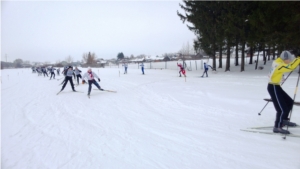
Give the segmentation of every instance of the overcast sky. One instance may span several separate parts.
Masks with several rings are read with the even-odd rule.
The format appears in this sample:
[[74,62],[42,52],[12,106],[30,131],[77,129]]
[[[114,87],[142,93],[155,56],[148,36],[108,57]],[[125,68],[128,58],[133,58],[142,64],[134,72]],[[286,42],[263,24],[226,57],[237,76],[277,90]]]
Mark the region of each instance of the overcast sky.
[[7,55],[7,61],[12,62],[18,58],[24,60],[44,62],[47,61],[53,63],[64,60],[69,56],[73,57],[74,61],[81,61],[84,53],[92,52],[96,54],[97,58],[109,59],[116,58],[119,52],[123,52],[125,56],[136,56],[141,54],[159,56],[165,53],[177,52],[181,49],[183,45],[188,43],[192,46],[195,36],[180,19],[177,15],[176,11],[184,12],[178,5],[183,1],[92,1],[88,2],[82,1],[21,1],[1,1],[1,60],[5,61]]

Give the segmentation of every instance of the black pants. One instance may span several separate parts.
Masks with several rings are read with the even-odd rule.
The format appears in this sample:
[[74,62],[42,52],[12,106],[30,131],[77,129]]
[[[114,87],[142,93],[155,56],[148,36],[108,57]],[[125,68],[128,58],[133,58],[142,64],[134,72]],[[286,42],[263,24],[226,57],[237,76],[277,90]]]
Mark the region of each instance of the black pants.
[[50,81],[53,75],[53,79],[55,79],[55,73],[53,72],[51,72]]
[[48,78],[48,76],[47,72],[43,72],[45,78],[45,73],[47,76]]
[[97,85],[95,86],[99,89],[101,89],[100,85],[93,79],[94,80],[88,80],[89,87],[88,90],[88,94],[89,96],[91,91],[92,85],[92,84]]
[[58,70],[57,73],[58,77],[60,74],[60,72]]
[[64,83],[61,90],[64,90],[65,87],[69,80],[71,85],[73,92],[75,90],[74,87],[73,80],[72,79],[72,75],[71,77],[67,76],[66,75],[64,82]]
[[292,108],[293,104],[293,99],[282,89],[280,85],[278,85],[268,84],[268,85],[267,89],[270,95],[273,102],[275,108],[277,112],[276,114],[276,118],[275,122],[274,127],[282,127],[282,122],[283,120],[287,120],[290,112]]
[[208,77],[208,73],[207,72],[208,70],[206,68],[202,76],[203,77],[206,72],[206,77]]
[[82,78],[82,77],[79,73],[78,75],[76,75],[77,79],[77,83],[79,86],[79,78],[83,79]]

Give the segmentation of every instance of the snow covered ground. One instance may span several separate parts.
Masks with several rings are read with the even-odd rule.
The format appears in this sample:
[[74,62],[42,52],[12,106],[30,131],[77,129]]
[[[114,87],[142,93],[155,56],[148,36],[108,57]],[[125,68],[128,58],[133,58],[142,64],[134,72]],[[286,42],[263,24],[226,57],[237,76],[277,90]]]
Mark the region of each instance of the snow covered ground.
[[[187,71],[187,78],[179,77],[176,70],[145,69],[146,75],[142,75],[140,70],[135,66],[129,66],[128,74],[124,75],[122,68],[109,68],[93,69],[101,78],[100,86],[105,89],[117,90],[117,93],[103,92],[92,90],[91,99],[86,96],[88,86],[80,84],[76,89],[85,93],[73,93],[69,84],[61,94],[55,95],[61,88],[61,81],[54,80],[31,73],[31,69],[9,69],[1,71],[1,84],[2,168],[7,169],[154,169],[273,169],[300,169],[300,138],[289,137],[285,140],[279,135],[272,135],[244,132],[240,130],[251,127],[264,126],[272,126],[275,118],[275,111],[272,104],[268,105],[259,117],[258,113],[266,103],[262,98],[269,98],[266,88],[269,65],[262,70],[254,70],[254,65],[247,65],[246,72],[239,72],[240,67],[232,67],[231,72],[225,72],[220,68],[216,74],[209,71],[209,78],[201,78],[202,70]],[[298,74],[294,72],[282,87],[292,98],[294,93]],[[292,122],[300,123],[299,107],[293,107]],[[300,134],[300,128],[290,128],[291,133]],[[299,91],[297,101],[300,97]]]

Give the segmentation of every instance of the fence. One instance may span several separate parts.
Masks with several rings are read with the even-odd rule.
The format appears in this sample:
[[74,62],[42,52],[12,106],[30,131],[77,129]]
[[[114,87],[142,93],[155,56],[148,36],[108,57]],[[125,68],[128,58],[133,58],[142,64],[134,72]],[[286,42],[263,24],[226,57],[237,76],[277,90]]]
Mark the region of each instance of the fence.
[[[161,62],[144,62],[144,68],[147,69],[166,69],[177,70],[178,68],[177,63],[179,63],[183,64],[183,61],[163,61]],[[206,58],[208,59],[194,60],[185,60],[185,67],[187,71],[190,71],[203,70],[203,64],[204,62],[212,66],[212,59]],[[128,64],[128,66],[130,69],[135,68],[139,69],[140,67],[140,63],[132,63]],[[111,67],[112,68],[117,68],[122,67],[122,64],[118,64],[120,65],[112,65],[106,66],[107,68]],[[235,58],[231,58],[231,66],[234,66],[235,62]],[[225,67],[226,61],[225,57],[222,61],[224,65]],[[247,65],[248,63],[248,58],[245,58],[245,61]],[[217,67],[218,65],[218,58],[216,61]],[[259,62],[260,61],[264,58],[259,58]],[[239,59],[239,63],[241,63],[241,59]]]

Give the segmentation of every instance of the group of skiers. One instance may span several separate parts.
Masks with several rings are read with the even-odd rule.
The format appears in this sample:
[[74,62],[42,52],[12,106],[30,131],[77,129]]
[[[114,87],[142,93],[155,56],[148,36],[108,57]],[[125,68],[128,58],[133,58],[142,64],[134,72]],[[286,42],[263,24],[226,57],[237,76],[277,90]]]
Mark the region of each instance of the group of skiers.
[[[184,67],[181,63],[177,63],[177,65],[180,69],[179,73],[179,77],[181,77],[181,72],[186,78],[185,66]],[[205,73],[207,78],[208,77],[208,73],[207,72],[209,69],[209,67],[215,71],[215,69],[209,65],[204,62],[204,72],[202,76],[201,77],[205,76],[204,75]],[[124,74],[127,74],[128,66],[128,65],[125,61],[122,65],[124,68]],[[143,75],[145,74],[144,69],[144,63],[142,62],[138,65],[142,68],[141,69]]]
[[98,89],[103,91],[103,90],[100,86],[95,79],[99,79],[98,80],[100,83],[100,79],[97,74],[92,71],[91,67],[88,67],[88,69],[86,73],[82,76],[81,77],[81,73],[82,71],[77,68],[76,66],[74,70],[72,66],[66,66],[63,71],[62,73],[64,74],[65,78],[63,82],[62,83],[63,85],[60,92],[63,91],[68,82],[70,82],[71,87],[74,92],[76,92],[73,82],[73,76],[75,80],[77,77],[77,85],[79,85],[79,78],[83,79],[82,80],[82,84],[86,83],[85,78],[87,79],[89,87],[88,88],[88,96],[89,96],[91,92],[92,84],[94,84]]
[[32,67],[32,73],[36,73],[37,71],[38,75],[39,76],[44,75],[45,78],[47,76],[48,78],[48,73],[51,74],[50,79],[51,80],[53,76],[53,79],[55,79],[55,70],[57,70],[57,74],[59,75],[60,71],[59,67],[58,69],[55,69],[52,65],[51,67],[47,67],[47,68],[43,66],[39,67]]
[[[186,77],[185,67],[184,69],[185,66],[184,66],[180,63],[177,63],[177,65],[180,69],[179,73],[179,77],[181,77],[181,73]],[[204,62],[204,71],[202,77],[201,75],[202,79],[205,73],[207,78],[208,77],[208,73],[207,72],[209,69],[209,67],[215,71],[215,69],[209,65]],[[183,63],[185,64],[185,62]]]
[[[181,63],[177,63],[177,67],[178,66],[180,70],[179,73],[179,77],[181,77],[181,73],[186,77],[185,65],[184,67]],[[201,77],[205,76],[204,75],[205,73],[207,78],[208,77],[208,73],[209,67],[213,70],[215,71],[215,69],[209,65],[204,62],[204,71],[202,76]],[[124,62],[122,65],[124,68],[124,74],[127,74],[128,67],[128,63]],[[145,74],[144,69],[144,63],[142,62],[138,65],[142,68],[141,69],[143,75]]]
[[[128,65],[129,64],[125,62],[121,65],[124,67],[124,74],[127,74]],[[144,69],[144,64],[142,61],[139,65],[141,68],[142,74],[144,75],[145,74]]]
[[[62,73],[64,77],[64,79],[61,84],[62,86],[60,92],[63,91],[69,81],[71,86],[71,87],[74,92],[76,92],[75,87],[73,82],[73,78],[77,80],[77,85],[79,85],[79,79],[82,79],[82,84],[86,83],[85,79],[87,79],[88,85],[89,85],[88,90],[88,96],[89,96],[91,92],[92,84],[94,84],[98,89],[103,91],[103,90],[100,86],[95,79],[97,79],[100,83],[100,79],[97,74],[93,72],[91,68],[89,66],[87,71],[82,77],[81,74],[82,71],[76,67],[73,70],[73,66],[65,66],[63,69]],[[44,74],[44,77],[48,77],[48,73],[50,73],[51,74],[50,79],[51,81],[52,77],[55,79],[55,71],[56,69],[58,76],[60,73],[60,68],[55,69],[53,66],[47,68],[43,66],[39,66],[41,67],[32,67],[32,73],[36,73],[37,72],[39,76],[43,74]]]

